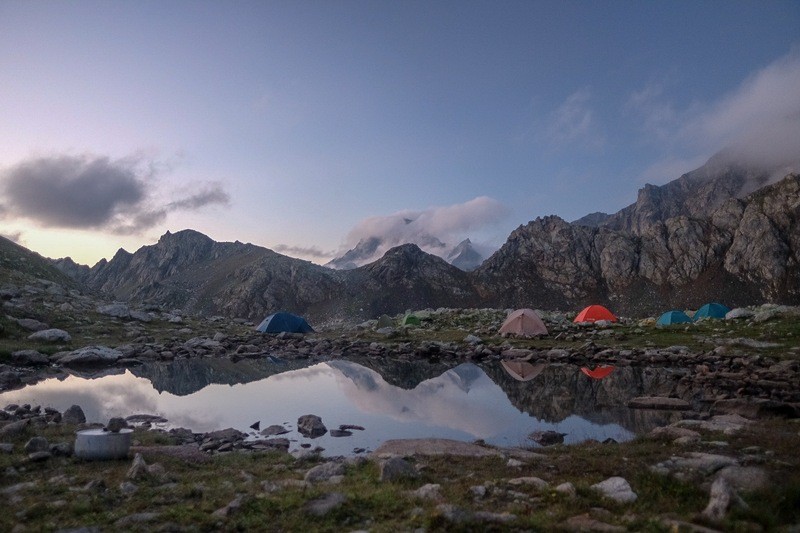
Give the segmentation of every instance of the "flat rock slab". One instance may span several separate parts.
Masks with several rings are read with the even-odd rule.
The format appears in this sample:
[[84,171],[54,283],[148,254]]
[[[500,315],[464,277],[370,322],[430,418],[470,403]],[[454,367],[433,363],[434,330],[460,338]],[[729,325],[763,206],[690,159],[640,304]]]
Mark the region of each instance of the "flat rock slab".
[[499,456],[500,452],[473,444],[447,439],[392,439],[384,442],[371,454],[375,456],[402,456],[425,455],[452,455],[478,457]]
[[183,460],[190,463],[203,462],[211,461],[211,456],[201,451],[197,446],[189,445],[160,445],[158,446],[130,446],[131,453],[138,453],[145,457],[149,457],[161,455],[165,455]]
[[662,397],[637,397],[629,401],[627,405],[629,408],[636,409],[680,410],[691,410],[691,404],[684,400],[678,398]]

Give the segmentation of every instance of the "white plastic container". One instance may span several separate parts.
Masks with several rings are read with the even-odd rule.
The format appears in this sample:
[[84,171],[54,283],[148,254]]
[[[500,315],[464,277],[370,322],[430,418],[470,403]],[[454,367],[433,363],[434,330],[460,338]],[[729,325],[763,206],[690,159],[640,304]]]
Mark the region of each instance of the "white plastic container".
[[130,448],[133,429],[127,428],[122,429],[117,433],[105,431],[101,428],[77,431],[74,448],[74,452],[76,456],[82,459],[93,460],[105,460],[126,458]]

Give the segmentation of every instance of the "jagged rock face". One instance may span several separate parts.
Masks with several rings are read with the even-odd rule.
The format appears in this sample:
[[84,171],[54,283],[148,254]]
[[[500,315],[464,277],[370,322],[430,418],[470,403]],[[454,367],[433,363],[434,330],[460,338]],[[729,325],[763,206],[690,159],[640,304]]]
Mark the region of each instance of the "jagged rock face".
[[557,217],[540,218],[514,231],[505,245],[476,272],[490,301],[518,306],[529,305],[571,308],[590,301],[615,301],[618,312],[653,311],[671,303],[693,306],[712,299],[722,299],[739,305],[765,300],[793,303],[800,297],[800,226],[800,175],[790,175],[779,183],[769,186],[742,200],[728,199],[705,218],[691,218],[683,215],[648,223],[639,234],[570,224]]
[[167,233],[155,245],[143,247],[133,255],[121,249],[111,261],[98,263],[92,270],[86,282],[89,286],[110,294],[117,299],[126,300],[153,301],[164,305],[182,307],[187,310],[211,314],[218,313],[255,319],[259,319],[269,313],[284,309],[304,312],[316,307],[323,307],[338,290],[338,283],[327,269],[252,245],[239,243],[218,243],[195,231],[187,230],[173,234]]
[[726,270],[752,282],[766,285],[765,295],[770,299],[779,299],[785,296],[793,297],[800,296],[800,194],[800,176],[794,174],[776,185],[755,193],[745,207],[731,244],[725,256],[724,265]]
[[612,215],[602,212],[595,212],[584,216],[572,222],[572,224],[584,226],[594,227],[598,227],[604,224]]
[[678,216],[686,216],[692,218],[705,218],[729,199],[743,197],[769,182],[772,169],[759,169],[736,162],[735,156],[729,153],[720,153],[710,159],[705,165],[662,186],[647,185],[639,191],[637,201],[619,212],[593,224],[593,214],[585,218],[590,220],[579,219],[575,224],[597,225],[641,235],[645,233],[651,226]]
[[74,262],[69,256],[65,258],[57,259],[52,261],[53,266],[71,278],[85,284],[92,270],[86,265],[82,265]]

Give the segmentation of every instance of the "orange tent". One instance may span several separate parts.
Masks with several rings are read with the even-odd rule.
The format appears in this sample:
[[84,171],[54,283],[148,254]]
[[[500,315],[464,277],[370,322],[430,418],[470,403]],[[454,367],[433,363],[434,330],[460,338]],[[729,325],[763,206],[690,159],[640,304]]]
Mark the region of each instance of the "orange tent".
[[587,322],[594,322],[604,320],[615,322],[619,319],[606,308],[600,305],[590,305],[582,310],[574,319],[574,323]]
[[525,382],[533,379],[539,375],[547,365],[541,364],[534,365],[528,362],[511,360],[502,360],[501,364],[505,371],[516,380]]
[[599,366],[593,370],[592,370],[587,367],[582,367],[581,370],[584,374],[594,379],[602,379],[608,376],[614,370],[615,366]]
[[499,330],[499,334],[511,334],[519,336],[524,336],[547,335],[548,331],[544,323],[537,313],[530,309],[519,309],[509,314],[507,318]]

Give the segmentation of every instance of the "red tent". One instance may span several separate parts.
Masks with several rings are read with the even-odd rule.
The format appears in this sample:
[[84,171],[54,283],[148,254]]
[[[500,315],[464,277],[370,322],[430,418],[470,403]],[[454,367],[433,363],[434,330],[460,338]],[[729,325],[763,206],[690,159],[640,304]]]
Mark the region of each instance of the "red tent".
[[604,320],[615,322],[619,319],[606,308],[600,305],[590,305],[582,310],[574,319],[574,323],[587,322],[594,322]]
[[593,370],[592,370],[587,367],[582,367],[581,370],[584,374],[594,379],[602,379],[608,376],[614,370],[614,366],[599,366]]

